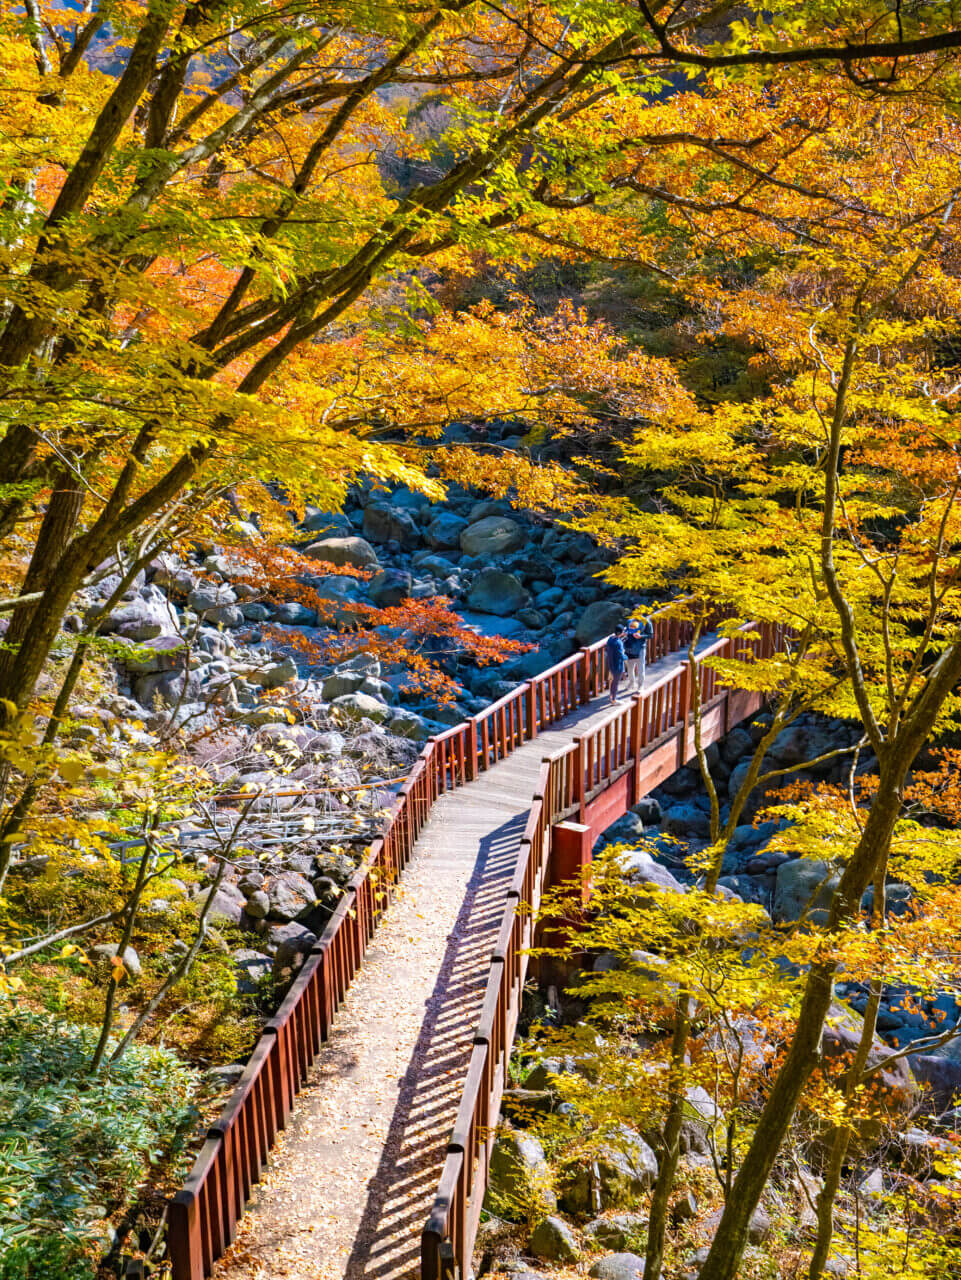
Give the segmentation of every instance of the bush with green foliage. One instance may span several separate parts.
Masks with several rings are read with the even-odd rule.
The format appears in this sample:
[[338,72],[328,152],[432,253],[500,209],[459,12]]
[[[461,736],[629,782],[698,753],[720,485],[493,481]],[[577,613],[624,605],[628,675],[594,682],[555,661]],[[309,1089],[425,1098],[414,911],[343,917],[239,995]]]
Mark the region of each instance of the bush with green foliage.
[[93,1075],[89,1068],[98,1032],[35,1013],[0,1006],[0,1252],[29,1237],[41,1237],[53,1230],[77,1239],[88,1232],[92,1223],[127,1203],[150,1165],[178,1154],[198,1114],[193,1101],[198,1088],[197,1076],[167,1049],[134,1045],[119,1062]]
[[95,1280],[95,1274],[90,1260],[83,1255],[75,1243],[61,1236],[46,1236],[38,1239],[28,1239],[4,1250],[0,1256],[0,1280]]

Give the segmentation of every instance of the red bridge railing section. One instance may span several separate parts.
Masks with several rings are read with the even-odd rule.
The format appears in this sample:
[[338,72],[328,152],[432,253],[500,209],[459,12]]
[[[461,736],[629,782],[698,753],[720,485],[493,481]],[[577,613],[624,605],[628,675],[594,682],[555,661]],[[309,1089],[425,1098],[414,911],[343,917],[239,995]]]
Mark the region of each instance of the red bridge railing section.
[[[604,641],[580,651],[516,689],[484,711],[427,742],[400,794],[384,836],[374,842],[274,1017],[267,1024],[224,1111],[210,1128],[189,1178],[168,1205],[168,1248],[173,1280],[203,1280],[235,1238],[237,1221],[323,1042],[437,797],[470,781],[607,688]],[[487,1179],[489,1155],[527,967],[532,917],[520,904],[537,905],[544,881],[552,825],[573,815],[602,817],[598,799],[630,775],[630,794],[643,795],[643,763],[671,744],[670,734],[683,730],[674,761],[688,759],[688,668],[684,661],[602,725],[544,764],[496,947],[462,1102],[434,1209],[422,1237],[422,1270],[427,1280],[456,1265],[467,1271]],[[693,633],[688,623],[655,614],[649,662],[686,647]],[[757,707],[751,695],[730,715],[735,691],[715,692],[714,674],[702,669],[699,676],[707,715],[722,709],[725,727]],[[782,643],[775,630],[760,630],[719,642],[703,654],[770,653]]]
[[[486,1188],[497,1120],[526,977],[536,912],[549,872],[553,828],[575,817],[581,826],[576,832],[588,855],[596,835],[694,754],[689,664],[681,662],[597,727],[544,761],[493,957],[459,1110],[434,1204],[421,1238],[421,1280],[451,1280],[468,1275]],[[706,657],[753,659],[768,657],[785,646],[786,631],[779,627],[762,627],[720,640],[697,654],[704,745],[721,737],[736,723],[760,708],[761,696],[720,687],[716,673],[702,665]],[[670,637],[676,649],[687,643],[689,635],[675,633]]]

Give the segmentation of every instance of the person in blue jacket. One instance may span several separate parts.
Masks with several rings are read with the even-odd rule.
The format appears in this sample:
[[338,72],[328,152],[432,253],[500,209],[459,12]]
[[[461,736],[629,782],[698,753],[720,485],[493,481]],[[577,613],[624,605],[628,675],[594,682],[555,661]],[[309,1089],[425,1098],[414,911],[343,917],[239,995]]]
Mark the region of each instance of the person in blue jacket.
[[627,664],[627,659],[624,644],[625,628],[622,624],[616,626],[613,633],[607,639],[605,649],[608,669],[610,676],[610,700],[612,704],[616,702],[619,683]]
[[646,672],[647,644],[653,637],[653,625],[647,617],[640,619],[635,618],[630,620],[624,642],[627,675],[630,682],[630,692],[639,691],[643,688]]

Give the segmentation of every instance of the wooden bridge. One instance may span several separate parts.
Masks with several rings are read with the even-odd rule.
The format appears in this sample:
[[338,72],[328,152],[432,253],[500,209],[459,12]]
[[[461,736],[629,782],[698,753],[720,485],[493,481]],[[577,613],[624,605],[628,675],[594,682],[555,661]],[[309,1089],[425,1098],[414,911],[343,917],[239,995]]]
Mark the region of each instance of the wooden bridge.
[[[582,650],[472,718],[427,742],[400,796],[384,837],[375,843],[256,1048],[225,1111],[210,1130],[190,1177],[168,1207],[168,1246],[174,1280],[261,1280],[282,1275],[307,1280],[431,1280],[468,1274],[532,939],[532,914],[546,885],[564,880],[588,862],[596,835],[693,756],[688,625],[667,617],[656,617],[644,691],[610,708],[603,643]],[[722,687],[705,657],[760,659],[783,647],[782,630],[765,626],[698,646],[697,671],[705,745],[760,707],[759,695]]]

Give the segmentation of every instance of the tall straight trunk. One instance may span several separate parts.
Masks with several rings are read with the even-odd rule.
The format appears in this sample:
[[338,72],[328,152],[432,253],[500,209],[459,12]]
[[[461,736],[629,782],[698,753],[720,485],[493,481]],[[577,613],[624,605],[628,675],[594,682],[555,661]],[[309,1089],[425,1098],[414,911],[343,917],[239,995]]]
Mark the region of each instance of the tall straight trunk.
[[686,1100],[684,1084],[684,1067],[691,1022],[689,993],[682,988],[675,1003],[675,1015],[670,1068],[670,1100],[664,1128],[661,1158],[650,1207],[644,1273],[646,1280],[659,1280],[663,1264],[669,1199],[675,1184],[679,1153],[680,1136]]
[[[811,963],[795,1033],[786,1057],[774,1081],[750,1145],[737,1176],[706,1259],[699,1274],[699,1280],[735,1280],[748,1239],[748,1228],[792,1121],[807,1080],[819,1060],[823,1025],[832,1003],[836,961],[827,959]],[[843,876],[832,905],[829,926],[832,930],[850,921],[878,867],[886,862],[892,834],[901,809],[901,787],[905,774],[920,746],[920,741],[911,756],[901,755],[896,771],[882,769],[878,790],[857,846]]]

